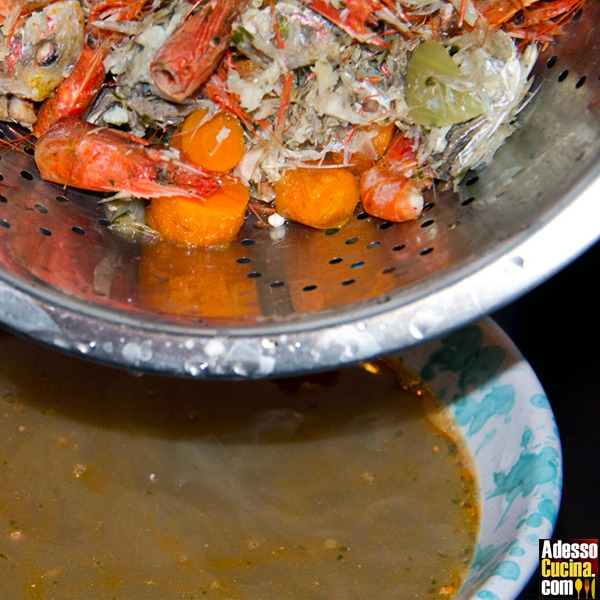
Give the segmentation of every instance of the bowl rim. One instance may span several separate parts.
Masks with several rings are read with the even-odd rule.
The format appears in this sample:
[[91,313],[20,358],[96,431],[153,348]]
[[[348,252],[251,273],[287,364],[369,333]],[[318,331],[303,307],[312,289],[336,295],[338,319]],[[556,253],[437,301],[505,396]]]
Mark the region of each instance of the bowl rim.
[[[485,523],[487,514],[484,507],[482,528],[489,527],[496,518],[501,535],[507,535],[507,526],[499,515],[505,510],[516,534],[511,541],[488,545],[481,530],[475,557],[471,564],[469,574],[455,599],[460,600],[515,600],[531,579],[539,564],[539,539],[548,539],[552,537],[561,503],[563,472],[562,448],[555,418],[550,404],[540,381],[530,365],[510,338],[491,318],[488,317],[456,333],[478,328],[482,335],[484,347],[498,346],[504,353],[502,364],[489,380],[465,390],[457,389],[457,377],[455,373],[439,372],[432,378],[428,378],[427,383],[446,405],[473,455],[473,462],[478,471],[482,507],[487,503],[496,513]],[[556,477],[552,480],[536,486],[520,498],[515,495],[514,489],[502,496],[492,491],[496,477],[505,477],[524,455],[533,456],[529,450],[535,442],[535,456],[547,454],[553,455]],[[473,421],[461,420],[460,408],[465,399],[477,402],[494,390],[509,385],[514,387],[515,403],[509,414],[505,413],[492,425],[492,417],[474,436],[471,432]],[[495,443],[501,450],[497,458],[504,468],[494,468],[492,473],[482,473],[478,466],[474,444],[479,445],[479,450],[491,440],[487,450],[495,444],[490,435],[494,426],[510,420],[513,430],[508,433],[513,438],[516,431],[522,432],[519,445],[517,439],[511,448],[498,438]],[[418,365],[420,373],[424,376],[424,366],[452,338],[451,334],[401,354],[409,365]],[[535,463],[528,473],[528,481],[533,482],[543,469],[541,461]],[[525,443],[525,434],[531,435],[532,444],[528,447]],[[544,509],[542,518],[539,510],[542,500]],[[489,451],[487,459],[494,454]]]

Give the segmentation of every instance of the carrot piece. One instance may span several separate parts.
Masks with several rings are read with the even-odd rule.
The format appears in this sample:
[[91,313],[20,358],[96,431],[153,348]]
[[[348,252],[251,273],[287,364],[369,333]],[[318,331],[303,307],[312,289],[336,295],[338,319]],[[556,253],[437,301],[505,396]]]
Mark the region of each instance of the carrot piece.
[[174,137],[174,146],[180,149],[182,157],[195,165],[210,171],[227,172],[239,164],[244,155],[244,131],[238,119],[226,112],[219,112],[206,121],[207,109],[198,109],[189,114],[182,125],[180,130]]
[[210,246],[233,241],[243,224],[249,197],[249,189],[241,182],[225,181],[221,187],[207,196],[204,201],[179,197],[168,198],[162,197],[153,199],[146,212],[146,220],[148,225],[160,233],[166,239],[187,246]]
[[396,130],[395,123],[390,123],[386,125],[378,128],[377,134],[372,138],[373,145],[375,149],[378,158],[384,155],[391,141]]
[[358,182],[354,175],[346,169],[340,168],[303,168],[287,171],[275,185],[275,208],[284,217],[314,228],[324,229],[342,226],[352,214],[360,199]]

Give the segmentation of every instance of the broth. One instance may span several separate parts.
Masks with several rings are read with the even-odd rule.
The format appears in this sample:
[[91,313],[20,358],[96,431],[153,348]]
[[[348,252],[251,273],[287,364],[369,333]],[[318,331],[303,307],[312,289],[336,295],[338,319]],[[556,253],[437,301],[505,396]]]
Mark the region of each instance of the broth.
[[243,600],[297,599],[360,600],[452,597],[464,579],[475,548],[479,521],[476,479],[467,452],[428,391],[398,361],[377,362],[322,375],[274,381],[208,382],[135,375],[64,356],[9,336],[0,339],[0,589],[7,600],[156,600],[216,598]]

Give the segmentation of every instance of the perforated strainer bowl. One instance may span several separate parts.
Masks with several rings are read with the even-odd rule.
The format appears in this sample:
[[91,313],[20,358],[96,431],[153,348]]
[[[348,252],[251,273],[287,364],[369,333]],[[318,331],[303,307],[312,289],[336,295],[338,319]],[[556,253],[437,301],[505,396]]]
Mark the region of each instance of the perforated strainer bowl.
[[600,2],[588,0],[581,15],[568,27],[559,44],[544,49],[534,72],[536,96],[519,117],[520,126],[488,167],[464,179],[457,192],[438,190],[429,196],[426,213],[415,223],[391,224],[358,213],[342,230],[318,231],[292,224],[278,230],[257,228],[249,217],[238,241],[225,251],[179,249],[167,244],[142,244],[125,241],[111,231],[97,197],[41,181],[31,156],[8,150],[0,151],[0,322],[28,337],[75,354],[135,370],[212,378],[270,377],[332,368],[402,349],[471,321],[511,300],[548,277],[591,245],[600,236]]

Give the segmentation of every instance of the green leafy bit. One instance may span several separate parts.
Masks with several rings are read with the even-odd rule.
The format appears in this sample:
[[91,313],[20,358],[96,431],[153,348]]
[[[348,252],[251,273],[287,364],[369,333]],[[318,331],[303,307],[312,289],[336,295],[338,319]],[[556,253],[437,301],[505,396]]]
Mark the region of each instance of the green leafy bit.
[[444,127],[468,121],[483,113],[484,106],[473,84],[461,71],[458,65],[439,41],[429,40],[418,46],[412,54],[407,65],[406,86],[406,100],[414,123],[428,127]]
[[254,37],[251,33],[242,26],[238,26],[233,32],[232,35],[231,40],[234,45],[242,42],[246,37],[249,41],[253,41]]

